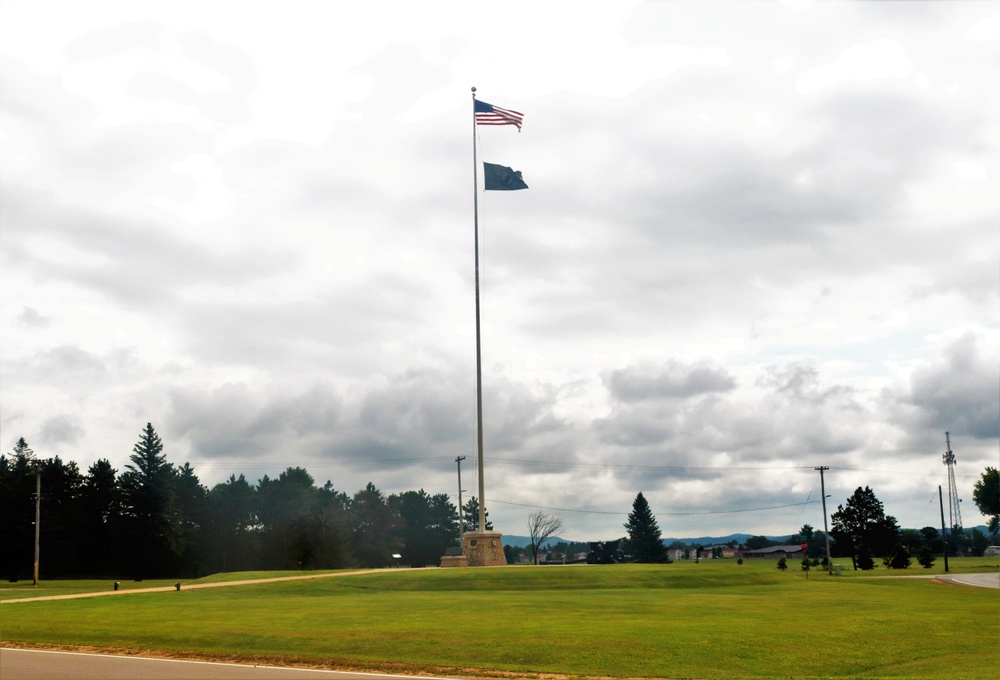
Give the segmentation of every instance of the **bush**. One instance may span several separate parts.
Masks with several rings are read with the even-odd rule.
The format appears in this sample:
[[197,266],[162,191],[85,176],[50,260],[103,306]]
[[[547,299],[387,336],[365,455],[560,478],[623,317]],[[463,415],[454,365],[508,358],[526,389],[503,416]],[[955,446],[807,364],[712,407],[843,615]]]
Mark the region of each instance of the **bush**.
[[921,549],[918,558],[918,563],[926,569],[930,568],[934,565],[935,559],[934,554],[930,546],[925,545]]
[[894,569],[905,569],[909,567],[911,563],[911,559],[905,547],[901,544],[897,543],[894,549],[893,555],[884,559],[883,563],[888,567]]
[[856,559],[856,565],[858,569],[866,571],[875,569],[875,563],[870,551],[862,546]]
[[778,560],[777,565],[777,569],[783,571],[787,570],[787,562],[786,558],[783,557]]

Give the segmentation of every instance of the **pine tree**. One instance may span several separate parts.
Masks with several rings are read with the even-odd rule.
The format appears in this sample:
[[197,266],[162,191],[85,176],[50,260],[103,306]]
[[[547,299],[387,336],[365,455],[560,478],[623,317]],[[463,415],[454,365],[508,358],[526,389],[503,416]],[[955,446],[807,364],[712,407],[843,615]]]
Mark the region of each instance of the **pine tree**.
[[129,547],[129,554],[125,561],[131,566],[135,579],[176,573],[178,561],[184,549],[176,516],[176,492],[174,482],[175,473],[172,464],[167,463],[162,443],[152,426],[149,422],[134,447],[127,470],[119,477],[122,505],[122,516],[125,533],[124,539]]
[[399,518],[388,504],[388,499],[370,481],[364,489],[357,492],[352,499],[351,506],[354,521],[353,542],[353,552],[363,567],[384,567],[392,563],[392,554],[398,554],[403,546],[403,540],[398,536]]
[[[479,531],[479,505],[477,497],[473,496],[463,505],[463,532],[475,531]],[[493,531],[494,527],[489,518],[489,512],[487,509],[484,514],[485,516],[486,531]]]
[[641,491],[634,500],[632,512],[628,516],[628,521],[624,526],[628,533],[626,552],[631,554],[633,561],[643,563],[652,563],[665,562],[667,558],[666,550],[661,539],[661,532],[646,500]]
[[133,447],[133,454],[129,457],[133,464],[125,466],[130,470],[139,474],[143,481],[152,482],[156,479],[159,473],[167,465],[162,442],[151,424],[149,422],[142,432],[140,439]]

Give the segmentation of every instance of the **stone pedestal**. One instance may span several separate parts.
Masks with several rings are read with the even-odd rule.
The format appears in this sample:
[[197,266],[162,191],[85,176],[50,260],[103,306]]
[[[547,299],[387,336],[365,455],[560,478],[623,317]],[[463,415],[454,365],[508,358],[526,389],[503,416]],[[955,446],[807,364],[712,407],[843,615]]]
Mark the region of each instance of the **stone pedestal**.
[[492,531],[472,531],[464,533],[462,541],[462,554],[467,558],[468,566],[503,566],[507,564],[503,548],[501,532]]
[[450,567],[465,567],[469,566],[468,559],[465,555],[446,555],[441,558],[440,565],[441,568]]

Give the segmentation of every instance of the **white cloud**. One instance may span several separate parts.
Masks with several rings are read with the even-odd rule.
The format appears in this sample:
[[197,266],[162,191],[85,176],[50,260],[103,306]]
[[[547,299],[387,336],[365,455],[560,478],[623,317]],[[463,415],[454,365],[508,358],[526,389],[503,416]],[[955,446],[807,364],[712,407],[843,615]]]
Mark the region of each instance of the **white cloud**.
[[1000,11],[974,23],[969,29],[967,33],[968,39],[975,41],[995,41],[1000,40]]
[[806,70],[799,75],[797,85],[799,91],[805,94],[811,94],[833,85],[846,81],[852,81],[864,83],[887,78],[903,78],[912,71],[913,65],[907,55],[904,47],[898,41],[890,39],[880,39],[866,44],[852,46],[844,51],[831,63]]

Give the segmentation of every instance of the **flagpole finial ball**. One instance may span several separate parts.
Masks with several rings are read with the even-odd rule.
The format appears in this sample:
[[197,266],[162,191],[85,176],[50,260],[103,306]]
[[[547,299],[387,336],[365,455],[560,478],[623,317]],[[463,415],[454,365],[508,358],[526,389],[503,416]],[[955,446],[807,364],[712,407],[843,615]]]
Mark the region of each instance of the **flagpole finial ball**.
[[473,87],[472,85],[471,90],[473,93],[477,91],[477,89],[474,85]]

